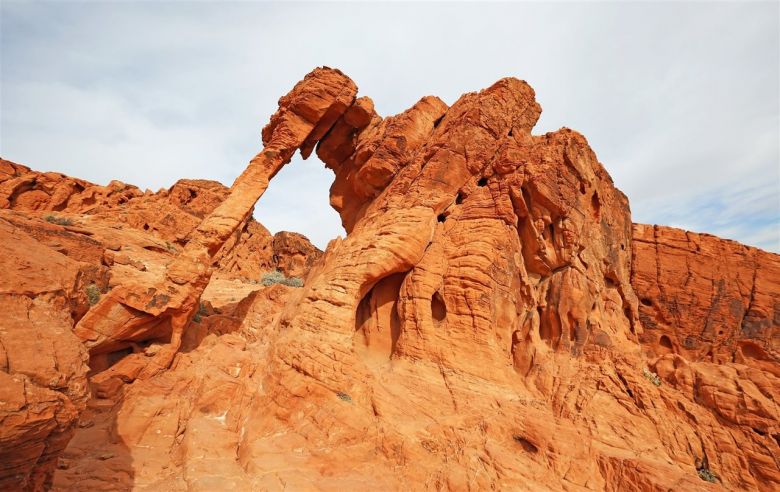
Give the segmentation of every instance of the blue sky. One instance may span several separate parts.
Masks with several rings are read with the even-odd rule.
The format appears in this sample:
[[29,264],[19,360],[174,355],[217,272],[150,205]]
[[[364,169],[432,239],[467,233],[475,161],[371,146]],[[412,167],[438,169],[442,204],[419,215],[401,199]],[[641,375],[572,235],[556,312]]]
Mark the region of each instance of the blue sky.
[[[582,132],[619,187],[629,196],[635,222],[664,224],[717,235],[780,253],[780,5],[776,2],[614,3],[298,3],[156,2],[24,3],[4,0],[1,4],[0,156],[42,170],[57,171],[103,184],[115,178],[152,190],[167,187],[181,177],[214,179],[230,185],[261,146],[259,131],[276,108],[277,99],[316,65],[339,67],[357,82],[361,94],[371,96],[383,116],[401,112],[424,95],[435,93],[451,105],[462,93],[482,89],[505,75],[527,80],[535,89],[544,112],[534,134],[569,127]],[[306,233],[320,248],[342,231],[337,214],[327,204],[332,175],[315,157],[303,162],[298,157],[274,179],[254,215],[272,231],[291,230]]]

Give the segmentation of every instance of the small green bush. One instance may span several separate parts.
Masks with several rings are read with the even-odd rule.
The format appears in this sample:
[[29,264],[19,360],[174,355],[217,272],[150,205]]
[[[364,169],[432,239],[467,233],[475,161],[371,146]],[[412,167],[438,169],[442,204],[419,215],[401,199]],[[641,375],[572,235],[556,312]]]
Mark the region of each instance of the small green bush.
[[348,402],[352,402],[352,398],[347,394],[343,392],[337,392],[336,395],[343,401]]
[[73,224],[72,220],[68,218],[60,217],[50,214],[43,217],[47,222],[63,226],[69,226]]
[[86,288],[86,293],[88,301],[91,306],[96,304],[99,302],[101,295],[99,288],[94,284],[89,284]]
[[198,310],[194,316],[193,319],[194,322],[199,323],[201,322],[203,315],[204,317],[207,313],[207,312],[205,304],[201,303],[198,309]]
[[286,280],[285,285],[292,287],[302,287],[303,285],[303,280],[299,278],[295,277],[291,277]]
[[261,282],[263,286],[270,286],[276,284],[280,284],[285,285],[291,287],[302,287],[303,283],[302,279],[296,277],[292,277],[288,278],[281,272],[279,270],[275,270],[266,274],[262,276]]
[[707,468],[698,469],[698,474],[699,478],[705,481],[712,483],[717,483],[718,478],[712,471]]
[[661,384],[661,380],[659,376],[655,373],[650,371],[646,368],[643,369],[643,374],[646,379],[656,386],[660,386]]
[[286,278],[282,272],[277,270],[264,274],[261,280],[262,285],[267,286],[285,282]]

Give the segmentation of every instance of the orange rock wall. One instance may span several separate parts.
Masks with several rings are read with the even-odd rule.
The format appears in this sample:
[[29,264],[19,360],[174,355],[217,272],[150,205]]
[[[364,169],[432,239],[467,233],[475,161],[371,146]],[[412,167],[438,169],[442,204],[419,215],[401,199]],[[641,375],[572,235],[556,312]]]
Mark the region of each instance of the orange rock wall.
[[668,227],[635,224],[633,231],[633,261],[632,284],[640,300],[639,312],[645,331],[641,341],[656,355],[671,353],[679,354],[689,360],[722,363],[780,359],[780,259],[777,255],[705,234],[698,234]]
[[0,380],[0,490],[43,490],[51,486],[59,455],[68,443],[89,396],[87,377],[87,351],[72,332],[73,320],[71,316],[87,265],[70,259],[44,246],[7,221],[0,219],[0,253],[2,272],[0,276]]

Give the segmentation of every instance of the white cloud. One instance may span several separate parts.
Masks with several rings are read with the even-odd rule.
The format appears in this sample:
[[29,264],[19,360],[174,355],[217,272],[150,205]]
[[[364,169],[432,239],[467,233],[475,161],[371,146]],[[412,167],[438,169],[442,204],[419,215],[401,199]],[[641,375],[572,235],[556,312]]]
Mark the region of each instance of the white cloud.
[[[635,221],[690,224],[694,228],[780,251],[776,233],[780,214],[780,132],[778,4],[774,3],[490,3],[315,3],[2,3],[1,155],[42,170],[55,170],[99,182],[118,179],[154,189],[170,185],[179,177],[216,179],[229,185],[260,147],[259,131],[276,107],[276,100],[315,65],[338,66],[358,83],[362,94],[372,96],[381,114],[399,113],[424,95],[435,94],[452,104],[461,93],[480,89],[509,74],[531,82],[544,109],[537,134],[566,126],[582,132],[632,203]],[[270,230],[300,230],[321,247],[341,231],[337,214],[326,205],[331,176],[314,157],[305,163],[297,159],[275,178],[255,214]]]

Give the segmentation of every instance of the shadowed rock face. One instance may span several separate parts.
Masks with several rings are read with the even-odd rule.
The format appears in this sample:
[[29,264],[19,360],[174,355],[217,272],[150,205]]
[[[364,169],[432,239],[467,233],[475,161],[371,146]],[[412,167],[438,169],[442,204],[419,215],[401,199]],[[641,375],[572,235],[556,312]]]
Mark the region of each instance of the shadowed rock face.
[[[631,224],[629,206],[581,135],[567,129],[538,136],[530,132],[542,112],[529,85],[509,77],[480,92],[465,94],[450,107],[430,95],[399,115],[382,118],[341,72],[319,69],[293,88],[262,133],[265,147],[217,208],[205,212],[180,255],[158,273],[198,288],[207,282],[208,316],[202,325],[186,322],[181,351],[170,368],[126,385],[156,352],[134,353],[92,379],[99,396],[87,411],[95,428],[78,432],[63,456],[69,464],[55,476],[55,487],[69,490],[87,482],[93,491],[115,487],[166,490],[489,490],[718,490],[708,478],[731,490],[773,490],[780,487],[778,408],[777,297],[780,292],[779,257],[713,238]],[[332,241],[316,264],[307,253],[286,252],[286,270],[312,267],[302,288],[246,286],[232,278],[212,278],[180,265],[212,265],[241,228],[246,212],[297,147],[305,158],[314,152],[335,174],[330,200],[349,235]],[[274,239],[275,251],[305,250],[294,235]],[[170,192],[184,207],[201,210],[185,191]]]

